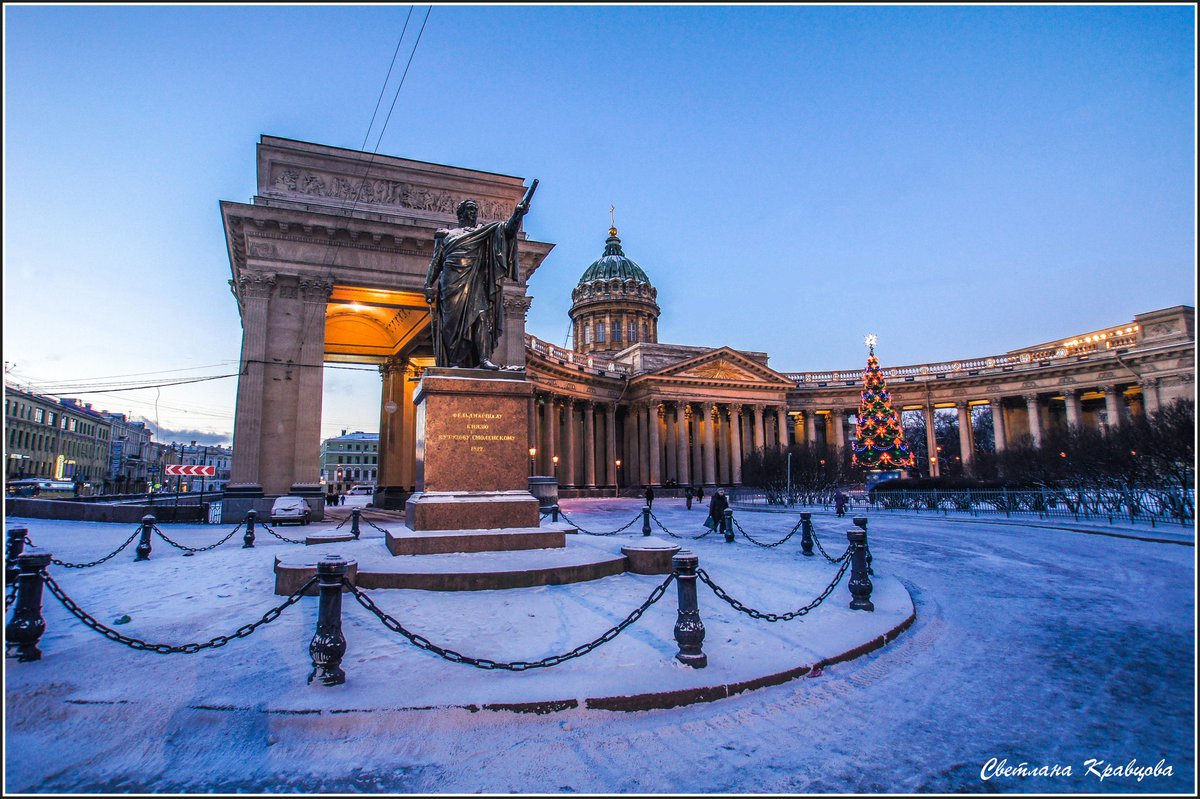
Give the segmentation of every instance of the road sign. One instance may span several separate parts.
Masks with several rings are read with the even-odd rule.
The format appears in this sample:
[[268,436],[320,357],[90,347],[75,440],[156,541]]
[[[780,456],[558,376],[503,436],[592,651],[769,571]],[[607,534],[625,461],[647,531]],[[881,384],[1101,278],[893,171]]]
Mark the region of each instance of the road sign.
[[164,474],[167,476],[215,476],[216,466],[170,464],[165,466]]
[[394,413],[398,410],[398,406],[396,402],[390,400],[384,404],[384,410],[390,414]]

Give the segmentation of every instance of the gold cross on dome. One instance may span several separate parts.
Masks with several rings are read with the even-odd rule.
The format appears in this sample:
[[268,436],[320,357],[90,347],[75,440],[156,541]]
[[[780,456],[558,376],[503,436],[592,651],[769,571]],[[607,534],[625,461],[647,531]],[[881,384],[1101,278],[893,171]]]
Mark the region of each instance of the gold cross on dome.
[[611,227],[615,227],[615,205],[610,205],[610,215]]

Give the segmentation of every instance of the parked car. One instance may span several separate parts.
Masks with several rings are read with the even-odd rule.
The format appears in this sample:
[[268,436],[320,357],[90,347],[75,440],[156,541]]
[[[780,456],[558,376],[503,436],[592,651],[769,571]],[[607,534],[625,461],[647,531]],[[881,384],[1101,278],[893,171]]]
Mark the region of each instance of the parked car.
[[360,484],[352,487],[346,492],[347,496],[373,496],[376,490],[374,485]]
[[278,524],[293,522],[303,526],[309,524],[311,519],[311,509],[306,499],[302,497],[290,496],[284,496],[276,499],[273,504],[271,512],[271,523]]

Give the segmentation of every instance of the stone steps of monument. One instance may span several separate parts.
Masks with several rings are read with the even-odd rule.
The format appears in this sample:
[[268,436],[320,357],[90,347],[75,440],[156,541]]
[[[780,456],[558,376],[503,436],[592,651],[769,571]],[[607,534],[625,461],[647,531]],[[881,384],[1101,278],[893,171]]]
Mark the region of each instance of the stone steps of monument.
[[563,546],[538,549],[392,556],[375,541],[360,540],[278,557],[275,564],[277,594],[285,596],[298,588],[315,573],[317,563],[325,553],[334,552],[355,563],[354,583],[364,589],[396,588],[446,591],[489,590],[563,584],[592,580],[625,572],[629,563],[623,553],[573,540]]
[[388,530],[385,535],[385,543],[392,555],[423,555],[542,549],[564,547],[566,534],[576,532],[576,528],[561,522],[547,522],[538,527],[474,530],[422,531],[417,532],[403,526]]

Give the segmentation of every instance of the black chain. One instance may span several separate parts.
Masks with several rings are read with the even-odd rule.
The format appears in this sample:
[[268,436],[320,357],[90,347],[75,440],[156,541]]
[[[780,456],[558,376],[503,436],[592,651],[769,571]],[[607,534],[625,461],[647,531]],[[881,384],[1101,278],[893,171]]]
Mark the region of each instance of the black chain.
[[285,537],[276,532],[269,526],[261,521],[259,526],[275,537],[285,542],[293,544],[307,544],[307,541],[296,540]]
[[852,548],[848,548],[846,552],[839,558],[835,559],[830,556],[823,547],[813,528],[810,532],[811,537],[816,545],[821,555],[829,562],[835,564],[849,558]]
[[346,518],[341,521],[338,525],[333,528],[334,531],[339,530],[349,522],[351,517],[347,516]]
[[165,535],[156,524],[153,528],[154,532],[168,544],[178,549],[194,553],[207,551],[215,548],[227,542],[241,529],[242,525],[240,524],[225,537],[219,541],[206,547],[198,548],[194,548],[186,546],[174,541]]
[[360,517],[362,521],[371,527],[377,530],[386,534],[390,532],[390,531],[380,527],[373,523],[370,519],[364,515]]
[[111,640],[139,651],[151,651],[161,654],[192,654],[207,648],[215,648],[223,646],[232,640],[248,636],[261,626],[277,619],[286,608],[298,601],[309,587],[316,583],[319,578],[315,575],[281,604],[268,611],[257,621],[243,625],[230,635],[220,635],[206,642],[180,645],[154,644],[126,636],[104,625],[81,609],[58,585],[44,569],[41,574],[49,591],[60,601],[69,612],[85,624]]
[[671,574],[659,586],[654,589],[643,604],[617,625],[596,639],[563,654],[550,656],[538,661],[497,662],[492,660],[472,657],[438,646],[422,636],[407,630],[395,619],[378,608],[366,593],[345,579],[344,582],[361,605],[376,616],[389,629],[402,635],[419,648],[429,651],[451,662],[467,664],[481,669],[518,671],[555,666],[567,660],[580,657],[616,637],[626,628],[636,622],[646,610],[661,598],[676,575]]
[[658,526],[661,529],[673,538],[689,540],[698,540],[705,537],[715,531],[716,527],[707,530],[703,533],[695,536],[686,536],[677,534],[666,528],[650,510],[650,516]]
[[559,513],[563,520],[575,527],[580,532],[588,535],[599,536],[609,536],[619,534],[629,528],[639,520],[641,513],[636,516],[628,523],[619,529],[608,532],[596,532],[587,530],[570,518],[560,509]]
[[[57,559],[52,558],[51,563],[64,568],[76,569],[89,568],[103,563],[114,557],[130,545],[143,529],[139,526],[130,537],[122,545],[112,552],[99,560],[87,563],[70,563]],[[32,546],[34,545],[26,537],[26,541]]]
[[786,536],[780,540],[773,543],[763,543],[755,539],[751,536],[743,529],[738,521],[734,517],[733,524],[742,535],[744,537],[754,545],[765,548],[770,548],[778,546],[784,543],[792,537],[802,526],[802,522],[798,522]]
[[7,612],[8,609],[16,599],[17,587],[17,582],[15,579],[8,587],[8,591],[5,598],[5,607]]
[[765,613],[746,606],[729,595],[709,577],[703,569],[697,569],[697,576],[711,588],[718,597],[730,604],[733,608],[754,618],[770,622],[787,621],[805,615],[818,606],[826,599],[843,577],[850,564],[849,553],[851,548],[848,548],[846,557],[834,579],[820,595],[812,602],[798,610],[783,614]]

